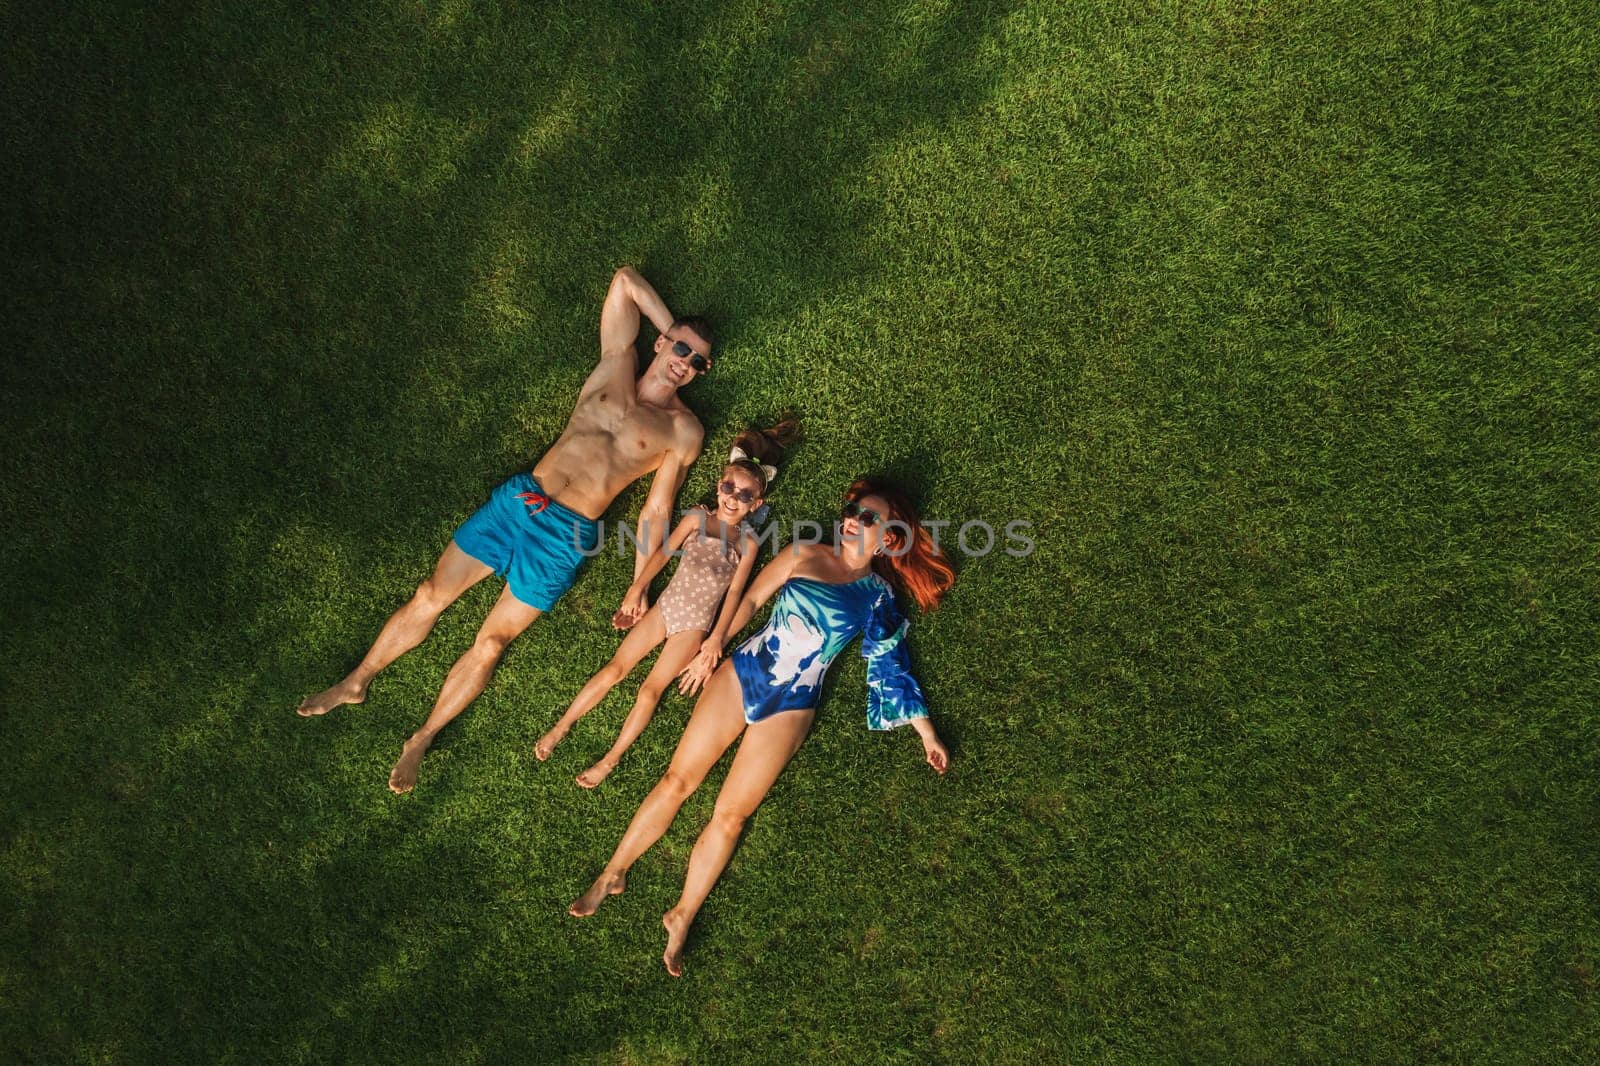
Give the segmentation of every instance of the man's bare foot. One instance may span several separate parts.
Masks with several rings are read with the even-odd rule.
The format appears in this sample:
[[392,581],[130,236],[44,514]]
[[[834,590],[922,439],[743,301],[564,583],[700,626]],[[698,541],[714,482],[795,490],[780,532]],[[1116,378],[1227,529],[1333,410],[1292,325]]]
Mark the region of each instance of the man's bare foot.
[[606,896],[621,894],[625,888],[626,874],[622,873],[611,875],[603,872],[585,893],[572,903],[569,909],[569,915],[576,917],[585,917],[593,915]]
[[569,727],[565,727],[558,723],[558,724],[542,736],[535,745],[534,754],[540,762],[548,760],[554,748],[567,734]]
[[663,914],[662,923],[668,934],[667,944],[663,954],[663,961],[669,974],[675,977],[681,977],[683,972],[682,955],[690,923],[688,918],[679,914],[675,908]]
[[587,789],[593,789],[606,779],[615,768],[616,762],[603,757],[592,766],[575,777],[576,783]]
[[388,784],[389,789],[398,794],[403,794],[412,790],[416,783],[420,761],[431,744],[431,738],[418,733],[412,736],[404,745],[401,756],[392,770]]
[[366,693],[364,688],[359,688],[346,681],[341,682],[314,695],[306,697],[298,706],[296,713],[304,717],[323,715],[340,706],[348,704],[357,705],[365,701]]

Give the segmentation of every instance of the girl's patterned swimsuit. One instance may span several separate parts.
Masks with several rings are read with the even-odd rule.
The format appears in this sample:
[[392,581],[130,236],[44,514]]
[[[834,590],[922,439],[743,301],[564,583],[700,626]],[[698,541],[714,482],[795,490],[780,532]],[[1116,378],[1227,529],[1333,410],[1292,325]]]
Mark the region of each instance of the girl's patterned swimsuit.
[[693,533],[685,542],[676,572],[658,600],[668,637],[683,630],[711,631],[718,610],[741,558],[738,547],[702,530]]
[[929,715],[920,687],[911,674],[904,640],[909,624],[898,607],[891,586],[875,572],[851,583],[832,584],[805,577],[792,578],[780,589],[766,626],[739,646],[731,658],[741,686],[746,722],[755,723],[780,712],[814,708],[822,680],[834,657],[859,633],[863,635],[862,654],[867,663],[869,729],[886,730]]

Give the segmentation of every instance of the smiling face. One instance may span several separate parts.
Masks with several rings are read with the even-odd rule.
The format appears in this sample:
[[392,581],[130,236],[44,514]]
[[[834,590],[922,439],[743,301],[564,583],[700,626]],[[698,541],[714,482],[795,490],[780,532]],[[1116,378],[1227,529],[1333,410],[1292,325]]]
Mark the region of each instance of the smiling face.
[[840,520],[840,533],[845,540],[858,540],[869,554],[876,553],[881,546],[887,551],[896,550],[901,540],[901,533],[886,528],[886,524],[894,515],[888,502],[876,494],[869,493],[854,500],[855,505],[863,512],[869,512],[877,518],[868,523],[861,514],[842,516]]
[[[662,382],[676,389],[688,384],[701,374],[690,363],[697,354],[710,364],[710,344],[689,325],[676,324],[656,339],[653,350],[655,354],[649,373],[657,375]],[[676,349],[680,343],[687,346],[689,350],[680,354]]]
[[726,466],[718,485],[716,514],[723,521],[731,525],[737,523],[761,505],[763,489],[760,476],[745,463],[731,463]]

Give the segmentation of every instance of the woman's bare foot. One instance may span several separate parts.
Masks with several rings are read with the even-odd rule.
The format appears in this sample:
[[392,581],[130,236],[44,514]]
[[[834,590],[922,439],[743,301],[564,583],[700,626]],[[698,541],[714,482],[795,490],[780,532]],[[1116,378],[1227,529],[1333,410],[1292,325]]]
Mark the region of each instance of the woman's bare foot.
[[690,923],[688,918],[679,914],[675,908],[663,914],[662,923],[668,934],[667,944],[663,954],[663,961],[669,974],[675,977],[681,977],[683,972],[682,955]]
[[558,724],[541,737],[535,746],[534,753],[537,759],[542,762],[548,760],[554,748],[567,734],[568,728]]
[[426,736],[419,732],[413,735],[404,745],[401,755],[391,773],[388,786],[396,794],[403,794],[412,790],[416,783],[420,761],[431,744],[432,737]]
[[585,788],[592,789],[602,783],[616,767],[616,762],[607,758],[603,758],[575,777],[576,783]]
[[621,894],[625,890],[626,873],[608,874],[603,872],[585,893],[572,903],[569,909],[569,914],[574,917],[585,917],[593,915],[606,896]]
[[348,704],[357,705],[365,702],[366,692],[364,688],[355,686],[347,681],[341,682],[314,695],[306,697],[298,706],[296,713],[304,717],[323,715],[340,706]]

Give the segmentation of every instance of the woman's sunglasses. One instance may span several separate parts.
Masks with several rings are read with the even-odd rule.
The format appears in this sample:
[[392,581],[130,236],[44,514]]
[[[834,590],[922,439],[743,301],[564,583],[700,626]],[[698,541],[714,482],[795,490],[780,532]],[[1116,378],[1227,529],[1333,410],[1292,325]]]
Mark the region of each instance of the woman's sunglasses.
[[673,354],[680,357],[687,358],[691,367],[699,374],[704,374],[708,372],[711,366],[710,361],[704,356],[696,352],[686,343],[682,341],[674,341],[671,348]]
[[745,504],[752,504],[756,498],[756,494],[747,489],[738,488],[731,479],[725,479],[719,484],[718,489],[724,495],[730,496]]
[[863,527],[869,528],[883,520],[883,516],[871,509],[861,507],[856,501],[852,500],[844,503],[841,509],[841,515],[845,518],[855,517]]

